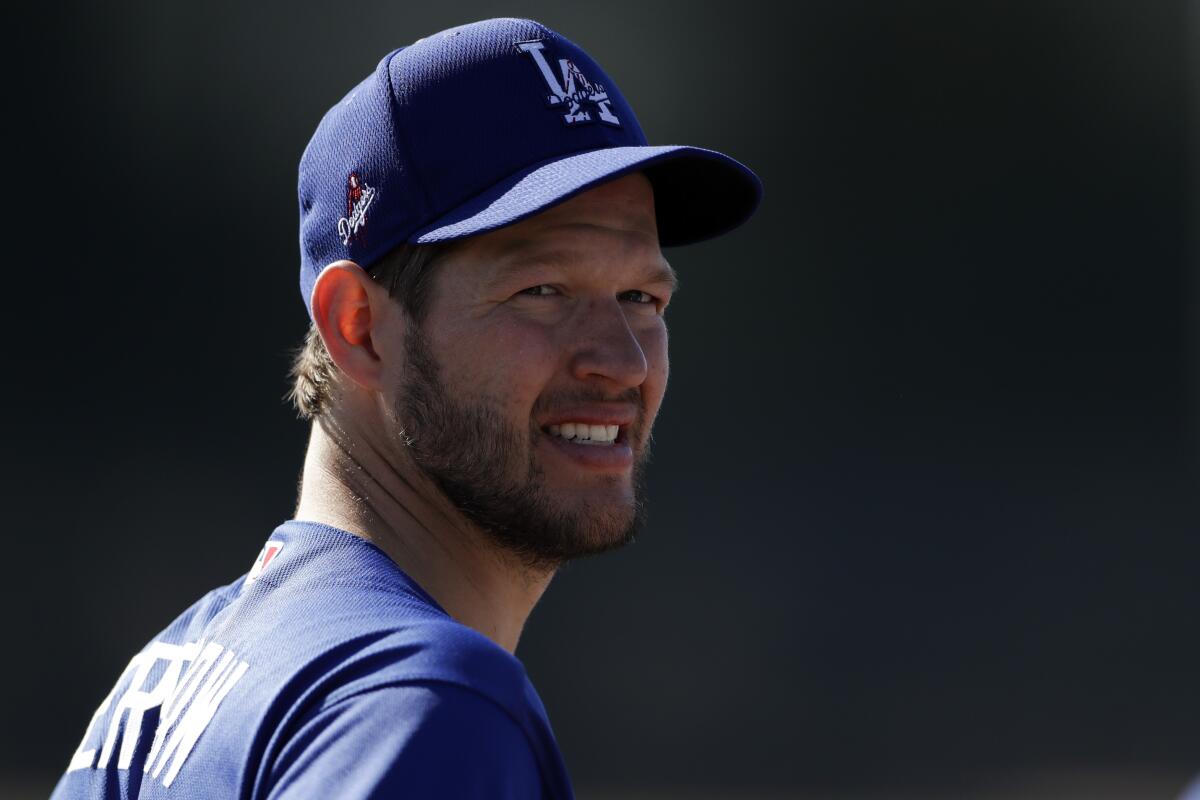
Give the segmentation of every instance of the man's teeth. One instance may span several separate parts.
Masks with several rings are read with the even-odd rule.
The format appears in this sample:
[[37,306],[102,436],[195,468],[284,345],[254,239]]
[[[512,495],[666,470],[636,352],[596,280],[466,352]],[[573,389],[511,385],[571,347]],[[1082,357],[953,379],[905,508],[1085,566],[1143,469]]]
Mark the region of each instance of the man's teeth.
[[547,426],[549,433],[572,441],[581,444],[607,445],[613,443],[617,437],[619,426],[615,425],[596,425],[584,423],[568,423]]

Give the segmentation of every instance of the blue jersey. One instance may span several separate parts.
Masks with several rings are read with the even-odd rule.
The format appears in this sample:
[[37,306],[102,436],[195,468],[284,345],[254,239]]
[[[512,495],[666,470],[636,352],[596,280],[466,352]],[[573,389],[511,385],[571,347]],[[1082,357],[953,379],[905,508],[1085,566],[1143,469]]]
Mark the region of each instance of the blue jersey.
[[545,711],[519,660],[485,637],[454,620],[379,549],[357,536],[325,525],[289,520],[275,529],[248,575],[203,597],[133,658],[95,713],[52,798],[339,798],[404,797],[571,798],[573,793]]

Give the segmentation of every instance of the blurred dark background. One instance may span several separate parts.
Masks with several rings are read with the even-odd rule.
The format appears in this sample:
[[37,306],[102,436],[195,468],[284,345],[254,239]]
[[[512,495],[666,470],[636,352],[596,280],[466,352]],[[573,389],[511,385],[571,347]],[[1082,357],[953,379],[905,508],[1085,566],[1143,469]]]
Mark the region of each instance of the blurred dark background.
[[289,355],[308,325],[297,286],[296,163],[318,119],[390,49],[454,24],[502,14],[536,17],[584,46],[624,89],[652,142],[713,146],[755,167],[767,186],[761,213],[733,236],[667,253],[684,282],[670,313],[673,378],[656,436],[651,529],[627,551],[566,567],[532,617],[519,651],[546,704],[581,797],[1174,797],[1200,766],[1200,397],[1197,244],[1197,5],[1180,2],[742,2],[732,3],[438,3],[121,3],[62,5],[21,12],[8,33],[9,218],[7,431],[0,471],[8,528],[0,795],[45,796],[114,678],[138,647],[202,592],[245,571],[272,528],[291,515],[307,431],[283,401]]

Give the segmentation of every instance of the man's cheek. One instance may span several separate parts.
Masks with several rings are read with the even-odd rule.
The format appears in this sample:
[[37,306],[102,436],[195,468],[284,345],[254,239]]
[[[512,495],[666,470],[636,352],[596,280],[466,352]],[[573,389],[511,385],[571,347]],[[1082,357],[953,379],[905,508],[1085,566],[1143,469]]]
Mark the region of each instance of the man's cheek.
[[480,352],[473,365],[459,367],[454,370],[453,381],[448,381],[447,390],[461,392],[462,396],[454,399],[488,403],[515,412],[523,408],[525,415],[549,380],[549,376],[537,368],[535,359],[522,360],[519,356],[514,358],[512,353],[496,353]]
[[493,395],[512,396],[538,395],[553,376],[555,360],[552,344],[539,337],[520,335],[515,332],[500,330],[494,334],[475,340],[461,363],[470,365],[465,380],[473,380],[482,389]]

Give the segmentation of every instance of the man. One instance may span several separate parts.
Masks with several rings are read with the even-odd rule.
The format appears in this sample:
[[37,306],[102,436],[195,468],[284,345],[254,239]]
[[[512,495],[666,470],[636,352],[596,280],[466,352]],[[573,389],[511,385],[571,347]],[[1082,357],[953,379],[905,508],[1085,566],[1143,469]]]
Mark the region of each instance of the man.
[[54,797],[571,797],[570,782],[542,705],[514,653],[525,619],[562,562],[629,542],[642,519],[641,473],[667,380],[666,309],[676,280],[659,247],[708,238],[743,223],[759,203],[760,185],[752,172],[726,156],[692,147],[648,147],[630,107],[598,65],[567,39],[530,20],[499,19],[448,30],[395,51],[323,118],[300,162],[301,288],[313,325],[294,366],[294,401],[313,422],[295,517],[275,529],[247,575],[203,597],[134,657],[92,719]]

